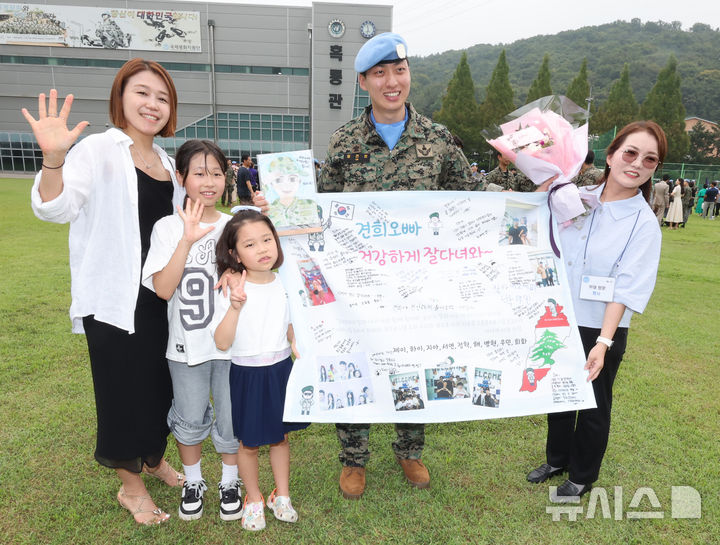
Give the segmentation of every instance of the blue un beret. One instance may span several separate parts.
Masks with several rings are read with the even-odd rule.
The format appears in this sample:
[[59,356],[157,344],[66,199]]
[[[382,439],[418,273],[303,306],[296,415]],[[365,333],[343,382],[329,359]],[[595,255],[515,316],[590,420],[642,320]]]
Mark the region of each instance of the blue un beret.
[[356,72],[363,73],[381,62],[401,60],[407,58],[407,45],[404,39],[397,34],[388,32],[377,35],[366,42],[359,51],[356,57],[354,66]]

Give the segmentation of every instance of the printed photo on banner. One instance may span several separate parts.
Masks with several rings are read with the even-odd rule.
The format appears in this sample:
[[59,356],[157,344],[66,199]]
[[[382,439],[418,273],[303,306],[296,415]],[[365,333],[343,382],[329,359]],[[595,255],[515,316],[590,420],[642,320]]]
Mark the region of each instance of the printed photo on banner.
[[499,237],[499,245],[502,246],[514,245],[537,246],[538,242],[538,223],[537,206],[523,202],[515,201],[508,199],[506,205],[500,232]]
[[318,265],[311,259],[296,262],[304,283],[304,290],[300,290],[300,294],[305,302],[309,302],[310,306],[315,306],[322,305],[334,302],[335,298],[332,291],[328,285]]
[[[467,366],[458,366],[456,367],[439,367],[425,370],[426,385],[428,400],[444,400],[469,398],[470,396],[467,386],[468,382],[467,377]],[[452,363],[454,363],[453,357],[447,359]]]
[[500,404],[502,370],[476,368],[474,376],[474,385],[472,397],[472,402],[474,405],[493,408],[499,408]]
[[363,378],[337,383],[325,383],[320,385],[318,399],[319,409],[325,411],[329,411],[349,408],[358,405],[365,405],[374,403],[374,398],[371,381],[367,378]]
[[316,196],[315,171],[311,149],[299,151],[285,152],[258,155],[258,169],[261,188],[270,204],[268,214],[280,236],[296,235],[306,233],[321,232],[322,229]]
[[98,7],[17,3],[0,3],[0,44],[72,47],[77,48],[127,49],[150,51],[201,52],[200,13],[196,11],[155,10],[132,8]]
[[555,263],[555,256],[550,252],[536,252],[528,255],[531,265],[535,272],[535,285],[539,288],[543,288],[559,286],[560,284],[557,274],[557,267]]
[[390,374],[389,378],[392,390],[393,400],[396,411],[400,411],[424,409],[425,405],[421,390],[420,374],[416,371],[406,373]]
[[320,382],[339,382],[367,377],[369,374],[369,370],[366,358],[361,352],[354,354],[345,354],[331,357],[323,356],[318,356],[317,360],[318,364],[317,375]]

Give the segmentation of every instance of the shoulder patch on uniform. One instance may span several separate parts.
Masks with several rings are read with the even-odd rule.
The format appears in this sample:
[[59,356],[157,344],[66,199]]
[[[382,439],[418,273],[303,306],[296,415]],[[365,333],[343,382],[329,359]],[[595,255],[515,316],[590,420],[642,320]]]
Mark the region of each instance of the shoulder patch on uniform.
[[368,163],[370,159],[370,153],[344,153],[343,158],[345,163]]
[[433,145],[425,143],[419,143],[415,145],[417,156],[420,157],[434,157]]

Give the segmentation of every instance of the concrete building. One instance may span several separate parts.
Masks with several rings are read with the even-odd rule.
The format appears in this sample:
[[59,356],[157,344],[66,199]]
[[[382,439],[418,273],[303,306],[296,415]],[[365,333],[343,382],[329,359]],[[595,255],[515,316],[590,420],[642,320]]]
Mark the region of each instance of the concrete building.
[[232,159],[238,159],[243,151],[252,154],[312,148],[316,158],[324,159],[330,134],[369,103],[367,96],[358,86],[353,64],[357,51],[372,35],[392,30],[392,6],[314,2],[306,7],[251,5],[194,2],[151,2],[152,11],[148,11],[149,2],[108,0],[72,0],[62,3],[10,4],[16,11],[0,9],[0,171],[34,171],[39,168],[41,155],[30,129],[20,113],[22,106],[37,113],[37,95],[56,87],[61,98],[70,93],[75,95],[70,124],[86,119],[91,125],[83,135],[102,132],[109,126],[108,93],[117,69],[130,58],[140,57],[158,61],[170,71],[179,93],[178,128],[175,137],[155,139],[171,154],[188,138],[214,138]]

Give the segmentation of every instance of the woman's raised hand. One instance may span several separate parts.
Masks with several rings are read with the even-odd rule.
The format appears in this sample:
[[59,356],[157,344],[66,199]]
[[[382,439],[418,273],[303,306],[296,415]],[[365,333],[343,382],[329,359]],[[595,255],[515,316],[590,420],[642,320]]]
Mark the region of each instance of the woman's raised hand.
[[46,107],[46,95],[42,92],[38,97],[38,120],[33,117],[26,108],[22,108],[22,114],[31,126],[36,140],[43,153],[44,163],[53,168],[62,163],[67,152],[85,128],[90,124],[86,121],[79,122],[72,130],[68,130],[67,123],[74,96],[71,94],[67,96],[59,113],[57,109],[58,98],[56,89],[51,89]]

